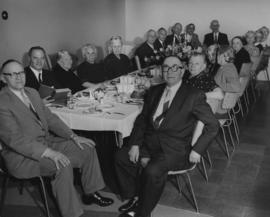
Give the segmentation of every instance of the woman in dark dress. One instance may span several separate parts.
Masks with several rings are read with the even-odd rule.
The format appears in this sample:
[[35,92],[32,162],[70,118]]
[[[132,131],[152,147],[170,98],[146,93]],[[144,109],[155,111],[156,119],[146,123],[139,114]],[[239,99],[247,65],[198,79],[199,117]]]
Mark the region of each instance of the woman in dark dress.
[[120,36],[116,36],[118,37],[113,37],[110,39],[109,50],[110,54],[106,56],[104,60],[105,70],[107,79],[111,80],[120,76],[125,75],[132,71],[132,67],[130,59],[125,55],[121,53],[122,49],[122,41]]
[[60,86],[60,88],[69,88],[72,92],[72,94],[84,89],[84,86],[83,88],[82,83],[78,76],[72,71],[71,70],[73,61],[70,55],[67,51],[63,50],[57,53],[57,64],[54,66],[53,71],[54,75],[56,80]]
[[190,59],[189,62],[189,71],[186,71],[183,77],[183,82],[205,92],[207,99],[222,99],[223,97],[223,93],[222,91],[215,82],[213,78],[206,70],[206,62],[205,55],[201,54],[193,54]]
[[235,55],[234,64],[237,70],[238,74],[240,73],[243,63],[250,63],[251,61],[250,56],[248,52],[244,47],[243,45],[243,41],[241,37],[239,36],[237,36],[232,39],[232,45]]
[[107,79],[105,74],[104,65],[103,63],[96,63],[97,54],[97,50],[95,46],[90,44],[87,44],[81,48],[82,55],[84,59],[84,63],[83,61],[77,68],[77,73],[82,82],[82,85],[87,88],[97,88],[102,85],[102,81],[103,83]]

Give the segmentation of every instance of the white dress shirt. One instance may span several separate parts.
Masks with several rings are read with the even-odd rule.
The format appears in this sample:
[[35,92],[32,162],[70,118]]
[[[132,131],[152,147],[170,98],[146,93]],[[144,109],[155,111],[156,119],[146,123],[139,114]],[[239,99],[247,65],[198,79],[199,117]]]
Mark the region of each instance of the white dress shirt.
[[30,68],[34,73],[34,74],[38,81],[39,81],[39,75],[41,75],[41,81],[42,79],[42,70],[39,71],[35,69],[30,66]]
[[155,120],[158,116],[162,114],[163,110],[163,105],[167,100],[166,94],[167,92],[168,87],[170,89],[170,100],[169,105],[170,107],[171,103],[175,96],[182,83],[182,80],[178,82],[178,83],[171,87],[169,87],[168,86],[165,88],[161,98],[159,104],[155,113],[153,117],[153,120]]

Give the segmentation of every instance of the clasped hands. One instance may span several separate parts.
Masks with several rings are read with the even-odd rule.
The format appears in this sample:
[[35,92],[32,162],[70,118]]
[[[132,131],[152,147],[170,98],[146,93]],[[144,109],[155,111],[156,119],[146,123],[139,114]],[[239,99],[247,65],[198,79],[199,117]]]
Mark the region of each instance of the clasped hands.
[[[133,145],[135,146],[132,146],[129,152],[128,151],[130,161],[134,163],[137,163],[139,159],[139,146]],[[199,163],[200,161],[201,155],[196,152],[197,151],[192,150],[190,153],[189,157],[189,161],[192,163]],[[143,167],[145,167],[149,161],[151,159],[149,158],[141,158],[141,163]]]
[[[70,163],[70,162],[69,158],[60,152],[47,148],[42,155],[42,157],[45,157],[51,159],[55,164],[58,171],[60,168],[60,166],[65,167],[69,165]],[[70,138],[81,150],[84,150],[83,144],[84,144],[91,148],[95,147],[95,142],[92,140],[87,138],[76,136],[78,135],[72,134]]]

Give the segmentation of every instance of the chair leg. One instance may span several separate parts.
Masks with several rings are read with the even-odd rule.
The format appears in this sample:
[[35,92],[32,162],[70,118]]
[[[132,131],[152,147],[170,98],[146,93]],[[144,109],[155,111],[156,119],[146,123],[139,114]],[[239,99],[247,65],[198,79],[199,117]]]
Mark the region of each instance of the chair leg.
[[199,213],[199,210],[197,202],[193,188],[189,174],[190,173],[186,173],[186,174],[188,181],[189,189],[192,196],[192,199],[194,203],[195,207],[197,213]]
[[180,178],[179,180],[180,176],[178,175],[176,175],[177,187],[180,195],[181,193],[182,195],[182,185],[180,183]]
[[8,186],[9,179],[8,175],[3,174],[5,175],[3,176],[2,189],[1,197],[0,208],[0,216],[2,216],[2,213],[5,200],[7,188]]
[[211,169],[213,165],[210,154],[208,150],[206,150],[207,163],[208,161],[209,164],[209,166]]
[[227,140],[224,128],[225,127],[221,126],[223,136],[224,142],[226,153],[227,158],[229,159],[230,157],[229,153]]
[[228,128],[228,130],[231,142],[232,142],[233,150],[234,152],[235,148],[235,144],[234,139],[232,135],[232,133],[230,127],[231,126],[226,127]]
[[47,217],[50,217],[50,213],[48,203],[46,192],[44,181],[42,177],[40,175],[39,178],[41,186],[42,193],[42,197],[44,201],[46,212]]
[[208,176],[205,164],[204,158],[202,156],[201,158],[201,162],[203,169],[204,177],[206,181],[207,183],[208,181]]
[[238,129],[237,122],[235,119],[235,117],[233,117],[232,121],[233,119],[233,124],[236,137],[237,143],[238,146],[239,144],[239,137],[238,132],[239,134],[237,127]]

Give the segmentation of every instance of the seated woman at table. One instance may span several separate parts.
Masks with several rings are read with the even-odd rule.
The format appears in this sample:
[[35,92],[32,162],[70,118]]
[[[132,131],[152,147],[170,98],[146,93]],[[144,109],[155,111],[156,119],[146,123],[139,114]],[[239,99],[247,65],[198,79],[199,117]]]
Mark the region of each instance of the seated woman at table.
[[189,63],[189,71],[186,71],[183,77],[183,82],[205,92],[207,99],[222,99],[223,97],[223,93],[222,91],[215,82],[213,78],[206,72],[206,60],[205,55],[200,53],[200,54],[194,53],[191,57]]
[[60,88],[69,88],[72,92],[72,94],[84,89],[85,89],[82,85],[82,83],[78,76],[72,71],[71,70],[73,61],[70,55],[67,51],[63,50],[62,50],[57,53],[57,63],[53,68],[53,72],[56,80],[60,86]]
[[235,57],[233,62],[237,70],[238,74],[240,73],[243,63],[250,63],[251,61],[249,53],[246,50],[243,45],[243,39],[239,36],[237,36],[232,39],[232,45],[234,52]]
[[109,53],[104,60],[104,64],[105,68],[106,76],[109,80],[119,77],[119,76],[127,74],[132,71],[132,67],[130,59],[125,55],[121,53],[122,51],[122,44],[123,46],[122,40],[120,36],[115,36],[117,37],[112,37],[109,42],[109,48],[108,46]]
[[244,47],[248,52],[250,56],[251,59],[254,58],[258,57],[260,55],[260,51],[258,47],[255,46],[255,37],[256,35],[254,31],[249,31],[245,34],[245,38],[247,43]]
[[102,85],[102,84],[106,79],[104,64],[102,63],[96,63],[97,54],[97,50],[95,46],[91,44],[85,44],[81,49],[82,55],[84,59],[84,62],[83,62],[79,65],[77,69],[77,73],[82,82],[82,85],[87,88],[97,88]]
[[232,92],[236,93],[240,91],[240,81],[238,73],[236,68],[232,62],[233,60],[233,52],[231,47],[227,45],[226,46],[222,46],[219,48],[217,61],[220,66],[214,78],[215,81],[218,86],[225,92]]
[[260,29],[256,31],[255,34],[255,46],[259,48],[261,54],[262,50],[263,52],[264,47],[263,43],[262,45],[263,41],[263,33]]

